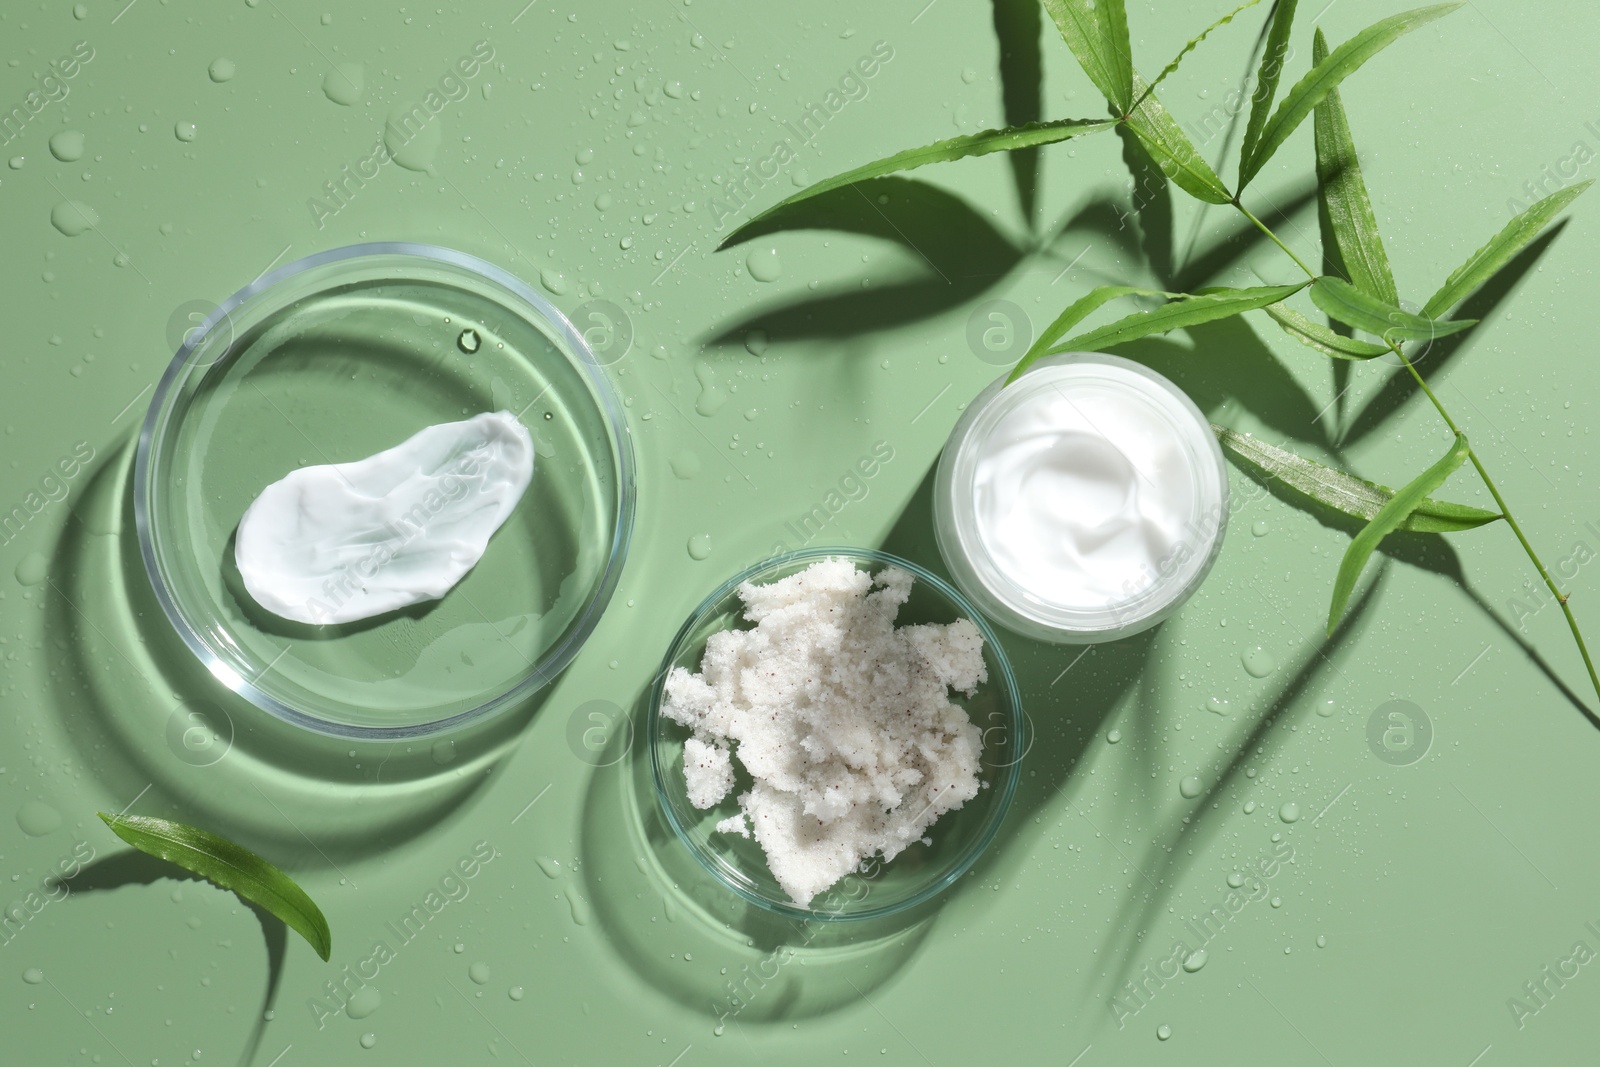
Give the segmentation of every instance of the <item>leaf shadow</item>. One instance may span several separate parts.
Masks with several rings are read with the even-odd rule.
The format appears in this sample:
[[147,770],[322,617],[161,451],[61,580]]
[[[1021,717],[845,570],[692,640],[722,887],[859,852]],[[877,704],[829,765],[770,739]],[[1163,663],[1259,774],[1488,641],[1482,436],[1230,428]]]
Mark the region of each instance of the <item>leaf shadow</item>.
[[[212,883],[194,873],[138,850],[128,850],[105,855],[84,866],[69,882],[73,892],[99,892],[131,885],[151,885],[164,880]],[[286,955],[288,928],[282,921],[255,903],[239,897],[240,901],[254,914],[261,927],[267,953],[267,980],[262,1002],[237,1062],[240,1067],[250,1067],[262,1042],[269,1013],[274,1009],[281,983]]]
[[[1042,117],[1042,98],[1041,5],[1034,0],[993,0],[993,22],[1000,54],[999,71],[1001,80],[1003,113],[1006,125],[1015,126],[1039,121]],[[1036,210],[1040,147],[1010,151],[1008,158],[1019,203],[1031,231]]]
[[[1568,222],[1563,218],[1524,248],[1461,305],[1453,317],[1478,319],[1481,324],[1492,315],[1545,253]],[[1380,388],[1359,410],[1338,439],[1341,446],[1358,442],[1377,430],[1407,402],[1418,394],[1413,380],[1403,367],[1395,366]],[[1433,341],[1420,357],[1411,357],[1428,376],[1432,385],[1437,386],[1445,370],[1469,347],[1476,328]]]

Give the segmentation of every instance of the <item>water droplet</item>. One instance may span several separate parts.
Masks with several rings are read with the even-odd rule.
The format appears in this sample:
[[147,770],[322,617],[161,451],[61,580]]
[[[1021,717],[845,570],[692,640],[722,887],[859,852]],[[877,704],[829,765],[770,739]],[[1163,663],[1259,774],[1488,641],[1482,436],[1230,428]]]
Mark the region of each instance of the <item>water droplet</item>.
[[675,476],[681,480],[689,480],[695,477],[701,470],[701,461],[699,455],[691,449],[684,449],[671,457],[669,465]]
[[663,91],[669,98],[676,99],[680,99],[683,95],[683,88],[681,82],[674,80],[669,80],[663,87]]
[[1187,799],[1192,799],[1198,796],[1202,790],[1201,780],[1195,776],[1187,776],[1180,781],[1179,788],[1180,794]]
[[568,290],[567,279],[561,271],[549,268],[542,268],[539,272],[540,283],[553,295],[564,295]]
[[1189,954],[1183,961],[1182,965],[1185,972],[1194,973],[1203,968],[1208,958],[1207,949],[1201,948]]
[[1116,744],[1123,738],[1119,729],[1111,729],[1106,736],[1106,741],[1111,744]]
[[480,335],[474,330],[469,328],[462,331],[457,339],[457,346],[463,352],[469,354],[477,352],[481,343]]
[[177,139],[182,142],[192,142],[197,136],[197,127],[195,123],[188,121],[178,121],[174,127],[174,132]]
[[99,219],[98,213],[87,204],[81,201],[68,200],[57,203],[52,209],[50,219],[53,226],[65,236],[75,237],[98,225]]
[[235,76],[236,68],[234,61],[224,57],[219,57],[212,62],[208,69],[208,75],[213,82],[218,83],[227,82]]
[[1245,801],[1242,809],[1245,815],[1253,814],[1257,807],[1255,800]]
[[1332,699],[1327,699],[1316,703],[1316,710],[1318,715],[1324,717],[1330,717],[1336,714],[1337,708],[1337,702]]
[[1160,1041],[1167,1041],[1172,1035],[1171,1025],[1163,1024],[1157,1028],[1156,1035]]
[[536,858],[537,865],[546,876],[552,879],[558,878],[562,872],[562,867],[558,860],[545,856],[540,856]]
[[357,63],[344,63],[336,65],[325,73],[321,84],[322,92],[329,101],[341,106],[352,106],[359,101],[364,91],[364,65]]
[[521,1001],[525,995],[525,989],[521,986],[513,986],[508,991],[509,998],[514,1001]]
[[25,156],[19,155],[8,158],[8,166],[14,170],[19,170],[25,165]]
[[1263,520],[1257,520],[1252,524],[1251,531],[1254,537],[1263,537],[1267,535],[1269,531],[1268,524]]
[[51,153],[57,160],[64,162],[75,162],[83,156],[85,148],[85,139],[82,132],[68,129],[56,132],[49,139],[48,146]]
[[75,19],[80,21],[86,19],[89,13],[89,10],[86,4],[80,3],[73,7],[72,12]]
[[1229,714],[1230,708],[1229,701],[1223,698],[1213,696],[1207,699],[1205,706],[1206,710],[1219,715],[1225,715]]
[[1270,906],[1275,909],[1281,908],[1282,904],[1282,898],[1279,896],[1273,896],[1270,901]]
[[446,765],[454,761],[456,757],[455,741],[451,740],[442,740],[434,743],[431,747],[431,757],[434,763],[440,765]]
[[46,579],[48,571],[48,559],[39,552],[30,552],[21,559],[16,566],[14,573],[17,581],[24,586],[31,586],[40,584]]
[[1327,941],[1326,936],[1319,934],[1316,939],[1316,945],[1318,948],[1322,948],[1326,947]]
[[425,173],[431,166],[442,140],[442,123],[438,118],[429,116],[419,120],[416,112],[402,103],[391,109],[384,124],[383,140],[394,162],[406,169]]
[[1233,871],[1226,877],[1226,882],[1229,887],[1237,889],[1243,886],[1245,880],[1243,874],[1237,871]]
[[696,366],[695,375],[700,385],[700,392],[696,400],[695,411],[703,417],[710,417],[716,414],[726,402],[729,395],[717,382],[715,373],[709,365],[702,363]]
[[479,985],[484,985],[488,983],[491,977],[489,965],[482,962],[475,962],[468,967],[468,975],[471,981]]
[[761,356],[766,352],[769,344],[769,338],[767,332],[760,329],[756,329],[749,332],[746,336],[744,344],[747,351],[752,355]]
[[711,552],[711,539],[709,533],[701,533],[689,537],[687,544],[687,551],[690,557],[696,560],[705,560]]
[[1300,810],[1297,804],[1293,801],[1284,803],[1280,808],[1279,813],[1279,818],[1285,823],[1295,823],[1300,817]]
[[781,276],[782,268],[777,249],[770,247],[753,249],[747,256],[746,266],[752,278],[760,282],[769,283],[775,281]]
[[589,921],[591,913],[590,905],[576,890],[572,885],[568,884],[565,888],[564,894],[568,902],[573,922],[578,925],[586,925]]
[[26,968],[22,973],[22,978],[25,983],[35,985],[42,984],[45,979],[45,975],[41,968],[34,967]]
[[16,822],[23,832],[34,837],[42,837],[52,833],[60,827],[62,820],[60,813],[54,808],[41,801],[33,800],[25,803],[20,807],[16,815]]
[[377,1043],[377,1034],[370,1032],[366,1032],[359,1039],[359,1043],[363,1049],[372,1049]]
[[352,995],[346,1004],[346,1013],[352,1019],[361,1019],[372,1015],[381,1005],[381,994],[378,988],[372,985],[368,985],[360,988]]
[[1273,656],[1260,646],[1254,646],[1244,652],[1241,658],[1246,671],[1252,676],[1258,678],[1265,678],[1276,670],[1277,662]]

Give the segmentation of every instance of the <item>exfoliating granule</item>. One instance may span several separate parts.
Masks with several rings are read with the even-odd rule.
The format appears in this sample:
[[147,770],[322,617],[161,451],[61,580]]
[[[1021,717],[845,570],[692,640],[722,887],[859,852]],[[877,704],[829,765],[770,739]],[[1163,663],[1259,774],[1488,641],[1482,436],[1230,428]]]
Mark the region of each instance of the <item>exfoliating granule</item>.
[[694,731],[683,752],[689,801],[702,810],[722,801],[734,786],[729,750],[753,779],[753,787],[738,797],[741,813],[718,822],[718,832],[754,833],[780,886],[802,907],[877,852],[890,861],[946,812],[960,807],[979,792],[980,731],[947,693],[952,688],[969,696],[987,679],[982,635],[972,621],[895,627],[895,618],[910,592],[914,577],[898,567],[884,567],[876,577],[845,559],[827,559],[763,587],[745,583],[738,591],[754,629],[716,632],[707,642],[699,675],[675,666],[666,679],[662,713]]

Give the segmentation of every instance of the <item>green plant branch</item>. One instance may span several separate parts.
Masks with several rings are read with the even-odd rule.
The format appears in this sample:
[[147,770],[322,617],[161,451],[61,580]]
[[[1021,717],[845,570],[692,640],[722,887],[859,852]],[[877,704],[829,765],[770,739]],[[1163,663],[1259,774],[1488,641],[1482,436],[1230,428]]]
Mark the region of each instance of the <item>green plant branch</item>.
[[[1570,594],[1562,592],[1528,539],[1505,499],[1474,449],[1468,447],[1468,458],[1527,556],[1559,605],[1565,617],[1596,694],[1600,699],[1600,675],[1597,671],[1578,622],[1569,605]],[[1412,362],[1392,339],[1385,338],[1384,342],[1401,362],[1453,434],[1461,434],[1458,425]],[[1312,278],[1318,277],[1272,231],[1234,197],[1233,205]]]

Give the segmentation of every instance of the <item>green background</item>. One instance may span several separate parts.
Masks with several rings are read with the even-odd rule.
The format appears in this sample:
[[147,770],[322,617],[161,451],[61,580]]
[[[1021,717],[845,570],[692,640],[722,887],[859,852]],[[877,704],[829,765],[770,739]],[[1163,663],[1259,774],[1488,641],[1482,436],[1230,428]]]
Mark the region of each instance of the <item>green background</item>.
[[[670,636],[706,591],[774,548],[877,441],[894,455],[813,542],[883,546],[933,565],[927,479],[959,408],[1000,370],[968,347],[968,322],[984,300],[1007,299],[1039,327],[1094,284],[1289,281],[1297,270],[1220,211],[1135,191],[1111,135],[1044,151],[1031,226],[1009,161],[993,157],[943,166],[835,209],[841,231],[809,227],[715,253],[725,188],[882,40],[894,54],[765,187],[750,186],[756,210],[806,183],[897,149],[1006,121],[994,9],[971,0],[753,5],[730,0],[324,7],[293,0],[6,4],[0,110],[23,103],[49,62],[87,40],[95,55],[0,151],[1,269],[7,318],[0,511],[20,503],[82,441],[95,458],[0,551],[0,798],[17,815],[0,829],[0,886],[26,909],[0,950],[0,1024],[7,1063],[191,1063],[883,1064],[1236,1062],[1501,1064],[1590,1062],[1600,966],[1560,962],[1600,945],[1599,864],[1582,828],[1600,796],[1594,700],[1554,607],[1518,621],[1531,569],[1503,525],[1453,539],[1398,542],[1336,639],[1321,634],[1332,576],[1348,537],[1233,476],[1243,500],[1213,575],[1183,612],[1154,632],[1090,652],[1007,639],[1036,732],[1007,825],[972,873],[931,907],[882,926],[795,930],[750,914],[693,868],[659,822],[628,726]],[[454,743],[383,747],[296,738],[199,678],[147,591],[128,501],[136,427],[189,311],[221,299],[275,262],[365,239],[454,245],[549,286],[565,311],[602,298],[625,309],[634,342],[610,372],[626,403],[640,463],[638,531],[618,594],[582,656],[539,702]],[[1481,0],[1401,41],[1342,91],[1403,294],[1418,300],[1509,217],[1527,182],[1593,176],[1600,113],[1587,95],[1600,18],[1588,5]],[[1593,205],[1580,199],[1567,230],[1477,308],[1489,321],[1423,362],[1589,622],[1600,509],[1591,476]],[[1212,417],[1395,485],[1434,460],[1448,442],[1435,415],[1376,362],[1341,378],[1254,315],[1123,350],[1176,377]],[[335,933],[332,966],[221,891],[131,857],[93,815],[132,808],[220,829],[289,869],[322,905]],[[320,225],[308,201],[371,153],[390,108],[424,96],[481,39],[495,55],[409,149],[425,173],[389,163]],[[1044,117],[1099,116],[1102,105],[1060,40],[1023,5],[1004,17],[1011,115],[1026,117],[1037,54]],[[1259,10],[1213,36],[1161,89],[1170,110],[1197,131],[1244,75]],[[1306,259],[1317,255],[1309,124],[1279,153],[1247,198]],[[491,855],[343,1012],[321,1019],[308,1002],[372,958],[372,945],[475,849]],[[1138,0],[1130,11],[1136,64],[1152,73],[1220,8]],[[1202,969],[1160,978],[1174,942],[1275,851],[1293,854],[1211,940]],[[1406,766],[1378,758],[1367,723],[1390,700],[1412,701],[1432,724],[1427,754]],[[1334,43],[1397,9],[1377,0],[1342,0],[1319,16]],[[346,62],[364,66],[362,98],[340,107],[321,91],[324,74]],[[69,239],[49,219],[61,200],[87,202],[99,227]],[[1313,4],[1303,4],[1288,79],[1308,66]],[[62,129],[85,135],[81,159],[57,161],[46,142]],[[96,859],[35,913],[43,878]],[[1487,498],[1465,470],[1440,495],[1481,505]],[[192,712],[220,731],[215,746],[185,748]]]

